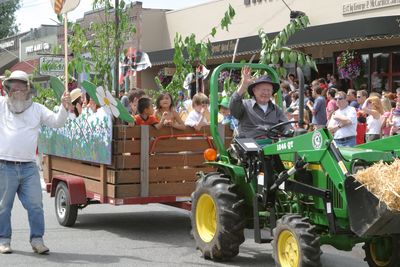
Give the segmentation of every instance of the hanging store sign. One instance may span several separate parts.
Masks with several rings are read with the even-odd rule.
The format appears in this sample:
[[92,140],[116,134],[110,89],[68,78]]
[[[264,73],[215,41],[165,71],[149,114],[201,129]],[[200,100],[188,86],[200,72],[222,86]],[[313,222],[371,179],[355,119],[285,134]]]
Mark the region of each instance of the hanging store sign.
[[42,57],[40,58],[39,69],[39,73],[42,75],[62,75],[64,72],[64,58],[62,57],[52,57],[48,56],[50,57]]
[[230,40],[228,41],[223,41],[215,43],[212,44],[211,47],[212,56],[226,55],[230,55],[233,54],[235,48],[236,40]]
[[2,43],[0,43],[0,48],[4,48],[2,49],[8,48],[14,46],[14,42],[15,44],[14,40],[12,40]]
[[48,43],[39,43],[41,44],[37,44],[29,46],[28,45],[25,49],[25,51],[28,55],[28,53],[34,53],[34,52],[50,50],[50,44]]
[[247,6],[253,4],[255,4],[263,2],[272,2],[275,0],[244,0],[244,5]]
[[354,13],[363,12],[371,10],[384,8],[393,6],[397,6],[400,5],[400,0],[367,0],[363,1],[359,1],[350,3],[343,4],[342,14],[345,15]]

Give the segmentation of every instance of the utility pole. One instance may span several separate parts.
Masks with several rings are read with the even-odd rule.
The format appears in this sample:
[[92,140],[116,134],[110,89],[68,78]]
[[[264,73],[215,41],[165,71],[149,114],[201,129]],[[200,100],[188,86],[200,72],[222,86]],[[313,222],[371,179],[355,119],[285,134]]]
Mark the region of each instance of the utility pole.
[[115,39],[114,37],[115,45],[115,55],[114,74],[114,90],[117,98],[119,95],[119,53],[120,49],[119,36],[119,12],[118,14],[119,6],[119,0],[115,0],[115,5],[114,9],[115,13]]

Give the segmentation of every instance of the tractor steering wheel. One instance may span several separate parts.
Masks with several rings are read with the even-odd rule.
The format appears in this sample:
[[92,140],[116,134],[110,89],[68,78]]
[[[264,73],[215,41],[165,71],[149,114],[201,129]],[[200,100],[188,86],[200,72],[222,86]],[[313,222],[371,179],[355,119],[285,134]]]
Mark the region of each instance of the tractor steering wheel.
[[274,140],[279,140],[279,138],[284,137],[292,137],[293,135],[293,131],[290,131],[290,133],[283,132],[281,128],[285,125],[294,123],[298,123],[300,121],[296,121],[293,120],[289,121],[282,122],[273,126],[268,129],[267,130],[266,135],[269,139]]

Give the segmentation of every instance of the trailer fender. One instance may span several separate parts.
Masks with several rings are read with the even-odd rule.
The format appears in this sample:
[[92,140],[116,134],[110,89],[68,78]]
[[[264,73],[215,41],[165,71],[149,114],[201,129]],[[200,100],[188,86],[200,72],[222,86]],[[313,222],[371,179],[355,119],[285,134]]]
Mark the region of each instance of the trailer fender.
[[64,182],[67,186],[69,191],[70,197],[70,204],[72,205],[81,204],[85,204],[87,203],[86,194],[86,190],[84,181],[81,177],[70,175],[55,175],[52,180],[50,196],[54,197],[57,186],[59,182]]

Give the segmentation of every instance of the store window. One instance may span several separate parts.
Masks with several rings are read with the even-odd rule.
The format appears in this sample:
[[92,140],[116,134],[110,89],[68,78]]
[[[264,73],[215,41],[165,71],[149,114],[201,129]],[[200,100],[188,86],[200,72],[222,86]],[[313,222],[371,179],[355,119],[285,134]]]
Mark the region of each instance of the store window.
[[374,53],[373,55],[372,53],[371,75],[371,91],[381,93],[382,91],[389,90],[389,80],[390,72],[389,68],[390,68],[389,60],[390,54],[388,53]]
[[393,53],[392,54],[392,91],[394,91],[398,88],[400,88],[400,52],[395,52]]
[[[370,74],[369,76],[370,70],[370,65],[369,54],[361,54],[361,70],[360,74],[362,75],[361,81],[359,81],[359,85],[358,88],[361,84],[365,84],[368,85],[370,82]],[[354,86],[356,86],[355,84]]]

